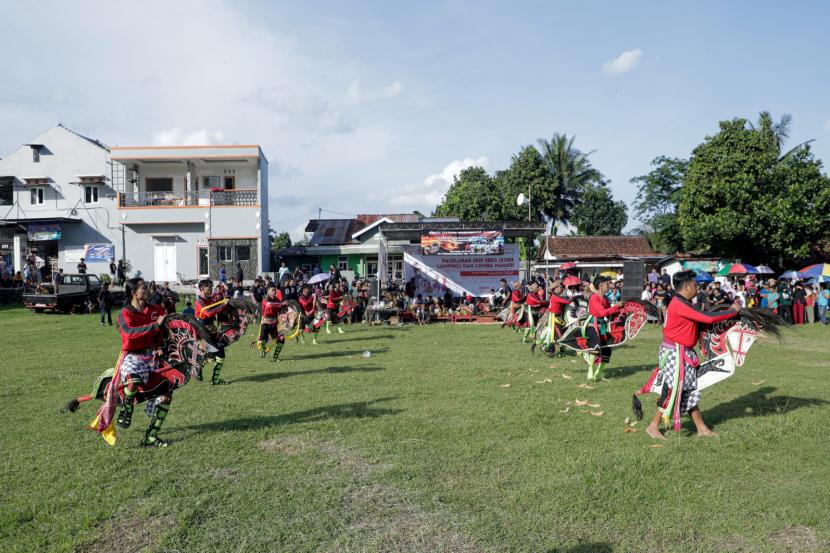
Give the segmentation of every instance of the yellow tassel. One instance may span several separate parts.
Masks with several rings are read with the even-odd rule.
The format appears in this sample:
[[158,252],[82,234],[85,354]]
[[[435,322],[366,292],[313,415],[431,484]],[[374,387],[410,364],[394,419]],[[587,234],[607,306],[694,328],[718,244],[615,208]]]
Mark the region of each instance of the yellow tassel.
[[[117,436],[116,431],[112,423],[100,433],[102,437],[110,446],[114,446],[116,442]],[[99,416],[96,416],[94,420],[90,423],[89,428],[98,431]]]

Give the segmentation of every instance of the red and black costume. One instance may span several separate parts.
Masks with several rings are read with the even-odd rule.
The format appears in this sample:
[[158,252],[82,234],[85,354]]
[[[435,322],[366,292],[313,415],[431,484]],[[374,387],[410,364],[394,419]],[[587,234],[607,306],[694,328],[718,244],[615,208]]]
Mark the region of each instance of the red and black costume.
[[604,366],[610,359],[612,351],[606,344],[609,332],[609,325],[607,319],[620,311],[620,305],[612,306],[605,296],[597,292],[590,296],[588,304],[589,315],[583,327],[583,335],[594,334],[589,341],[596,344],[596,351],[585,352],[584,357],[588,365],[588,379],[599,381],[602,377]]
[[[210,330],[213,335],[213,345],[218,350],[215,354],[215,363],[211,382],[215,385],[225,383],[220,378],[225,356],[225,345],[231,342],[222,338],[223,330],[220,325],[217,325],[217,317],[225,310],[229,307],[226,299],[222,299],[216,296],[212,296],[208,298],[198,295],[195,304],[195,316]],[[201,371],[196,378],[202,380]]]
[[280,311],[283,306],[284,298],[281,290],[276,289],[274,298],[267,295],[263,298],[261,305],[261,313],[262,315],[257,345],[262,357],[265,357],[267,350],[266,346],[269,339],[271,338],[275,339],[274,353],[272,360],[277,361],[285,342],[285,335],[279,332],[279,319]]

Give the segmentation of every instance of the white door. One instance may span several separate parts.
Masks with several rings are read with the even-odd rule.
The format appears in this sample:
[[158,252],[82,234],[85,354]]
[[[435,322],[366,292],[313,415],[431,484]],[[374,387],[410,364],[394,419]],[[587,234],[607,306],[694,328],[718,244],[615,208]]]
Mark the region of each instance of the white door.
[[154,243],[154,256],[155,282],[160,283],[166,281],[173,282],[177,280],[175,239],[158,237]]

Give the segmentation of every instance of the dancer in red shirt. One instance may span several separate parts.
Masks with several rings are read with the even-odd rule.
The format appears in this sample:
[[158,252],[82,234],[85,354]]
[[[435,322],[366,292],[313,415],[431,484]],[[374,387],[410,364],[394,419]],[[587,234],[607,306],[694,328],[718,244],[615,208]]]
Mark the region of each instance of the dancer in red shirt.
[[[217,295],[213,295],[213,282],[207,278],[198,282],[199,294],[196,299],[195,306],[195,315],[214,335],[213,342],[217,351],[214,355],[214,367],[211,382],[214,386],[228,383],[220,378],[225,358],[225,348],[218,336],[216,318],[221,312],[228,308],[228,300],[224,298],[221,292],[225,287],[220,283],[217,287]],[[197,376],[197,380],[202,380],[201,370]]]
[[314,324],[315,316],[317,311],[316,306],[316,298],[311,292],[309,286],[303,286],[301,293],[298,299],[301,309],[301,315],[303,319],[304,331],[300,333],[300,338],[301,342],[305,343],[304,332],[310,332],[312,335],[312,345],[318,345],[317,338],[318,329]]
[[331,325],[333,324],[337,325],[338,334],[344,334],[338,315],[338,309],[343,296],[342,284],[330,284],[328,287],[328,295],[325,299],[328,316],[326,323],[326,333],[331,335]]
[[595,293],[590,296],[588,304],[589,316],[584,326],[592,326],[597,335],[599,343],[599,349],[583,353],[583,357],[588,364],[587,379],[597,381],[601,380],[605,366],[611,358],[612,349],[605,346],[609,332],[608,317],[615,315],[620,311],[620,304],[611,305],[606,295],[610,286],[610,278],[603,276],[599,276],[594,279]]
[[531,335],[535,335],[535,329],[536,322],[540,320],[541,311],[545,305],[544,290],[540,289],[538,283],[534,282],[528,286],[528,293],[525,297],[525,304],[527,308],[528,324],[523,336],[522,343],[527,343],[528,339]]
[[680,271],[673,276],[675,295],[669,301],[663,333],[663,342],[660,347],[658,356],[660,372],[658,378],[662,379],[662,391],[657,410],[646,430],[648,435],[657,439],[665,439],[659,428],[661,419],[667,422],[671,419],[677,431],[680,427],[680,414],[689,413],[699,436],[712,436],[716,434],[704,424],[699,408],[700,394],[697,388],[697,370],[699,362],[693,346],[699,341],[701,324],[712,324],[736,317],[741,312],[741,304],[736,300],[728,310],[708,313],[697,310],[690,302],[698,293],[695,271]]
[[262,301],[261,310],[262,315],[259,334],[256,346],[260,353],[260,357],[265,358],[268,352],[267,343],[270,338],[274,338],[275,342],[272,361],[277,362],[281,351],[285,342],[285,336],[279,330],[278,317],[284,301],[282,292],[272,283],[268,288],[266,294]]

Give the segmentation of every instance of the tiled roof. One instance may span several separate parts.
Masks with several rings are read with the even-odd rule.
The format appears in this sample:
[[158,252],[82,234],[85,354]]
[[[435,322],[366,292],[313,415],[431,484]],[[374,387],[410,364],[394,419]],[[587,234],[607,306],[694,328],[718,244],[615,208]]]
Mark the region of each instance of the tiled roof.
[[[608,257],[655,257],[660,256],[651,247],[646,237],[642,236],[594,236],[588,237],[550,236],[547,243],[550,254],[558,259],[570,259]],[[539,258],[542,259],[545,253],[544,249],[540,249]]]

